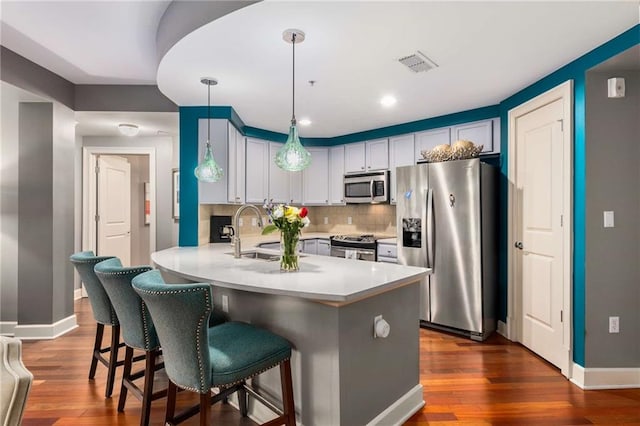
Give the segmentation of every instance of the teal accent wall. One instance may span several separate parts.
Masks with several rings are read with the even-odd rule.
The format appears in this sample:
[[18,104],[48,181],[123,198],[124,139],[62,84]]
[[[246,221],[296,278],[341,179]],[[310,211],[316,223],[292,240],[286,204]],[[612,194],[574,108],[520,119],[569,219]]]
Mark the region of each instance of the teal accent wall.
[[510,244],[507,240],[508,116],[509,110],[551,89],[568,80],[574,80],[574,103],[573,132],[574,136],[573,223],[574,230],[573,241],[573,361],[584,367],[585,353],[584,343],[585,323],[585,264],[586,178],[586,151],[585,90],[586,72],[591,68],[640,43],[640,25],[636,25],[618,36],[559,69],[501,102],[499,106],[501,123],[501,148],[502,158],[500,191],[501,195],[500,217],[502,225],[499,248],[500,258],[499,270],[500,274],[499,287],[500,295],[499,306],[500,320],[506,321],[507,313],[507,263]]

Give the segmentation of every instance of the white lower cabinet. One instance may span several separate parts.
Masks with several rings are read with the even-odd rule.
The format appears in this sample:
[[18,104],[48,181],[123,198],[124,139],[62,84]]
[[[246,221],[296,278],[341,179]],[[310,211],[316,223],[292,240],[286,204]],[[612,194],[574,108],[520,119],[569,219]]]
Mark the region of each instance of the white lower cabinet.
[[320,147],[311,147],[307,149],[311,155],[311,162],[310,166],[303,170],[303,204],[308,205],[327,205],[329,201],[329,152],[328,148]]
[[310,239],[302,241],[304,242],[304,247],[303,252],[309,254],[318,254],[318,246],[317,239]]
[[327,239],[317,239],[317,254],[320,255],[326,256],[330,256],[330,241]]
[[377,261],[380,262],[393,263],[397,263],[397,247],[395,244],[385,243],[377,243]]

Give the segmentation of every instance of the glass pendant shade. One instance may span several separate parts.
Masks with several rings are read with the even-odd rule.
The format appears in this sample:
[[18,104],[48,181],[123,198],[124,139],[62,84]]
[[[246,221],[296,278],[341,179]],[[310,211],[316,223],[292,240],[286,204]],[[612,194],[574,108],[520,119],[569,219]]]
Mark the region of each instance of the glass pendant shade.
[[194,172],[195,175],[198,180],[204,182],[218,182],[223,176],[223,170],[215,161],[209,141],[207,141],[205,153],[203,160],[196,168]]
[[216,162],[214,158],[210,142],[211,138],[210,134],[211,118],[211,86],[219,84],[216,79],[208,77],[201,77],[201,83],[208,86],[207,113],[207,136],[205,153],[202,162],[198,165],[194,171],[195,176],[199,181],[212,183],[213,182],[218,182],[223,176],[223,170]]
[[280,148],[276,154],[275,162],[278,167],[286,171],[300,171],[308,167],[311,162],[311,155],[302,145],[299,139],[295,116],[295,44],[304,41],[306,35],[302,31],[295,29],[289,29],[284,31],[283,38],[286,42],[292,44],[292,117],[288,137],[285,145]]
[[310,165],[311,161],[311,155],[301,144],[299,139],[298,132],[295,122],[292,122],[289,130],[289,134],[285,145],[280,148],[276,154],[275,162],[278,167],[284,170],[291,171],[299,171],[304,169]]

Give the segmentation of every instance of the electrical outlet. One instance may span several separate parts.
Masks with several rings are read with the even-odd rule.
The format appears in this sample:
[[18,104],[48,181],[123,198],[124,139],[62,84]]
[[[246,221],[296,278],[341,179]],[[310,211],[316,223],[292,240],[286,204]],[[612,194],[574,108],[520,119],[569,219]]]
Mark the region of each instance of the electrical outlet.
[[347,224],[350,225],[352,224],[352,218],[353,217],[349,216],[347,218]]
[[226,295],[222,295],[222,311],[228,313],[229,309],[228,302],[228,296]]
[[619,317],[617,316],[612,316],[610,317],[609,318],[609,333],[619,333],[619,328],[620,326],[619,321]]
[[614,212],[612,211],[604,211],[603,214],[604,227],[607,228],[612,228],[615,226],[614,223]]
[[241,226],[239,227],[243,226],[243,218],[239,218],[238,221],[238,226]]
[[325,225],[329,224],[329,219],[328,217],[324,217],[324,223]]
[[253,227],[257,226],[257,219],[256,217],[252,217],[251,220],[251,226]]

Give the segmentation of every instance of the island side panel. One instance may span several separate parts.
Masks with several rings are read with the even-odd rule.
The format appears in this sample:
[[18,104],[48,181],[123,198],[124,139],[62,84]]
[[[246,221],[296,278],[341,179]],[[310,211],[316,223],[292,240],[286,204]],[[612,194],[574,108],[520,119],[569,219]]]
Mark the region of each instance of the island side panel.
[[[419,284],[415,283],[340,308],[339,324],[340,370],[340,425],[365,425],[419,384]],[[391,331],[387,338],[373,338],[373,319],[380,314],[389,323]]]
[[[222,310],[222,295],[228,296],[229,303],[229,316],[231,320],[244,321],[269,330],[289,340],[294,346],[292,357],[292,371],[295,403],[298,423],[306,426],[321,425],[339,425],[348,423],[340,423],[340,385],[338,355],[339,333],[338,308],[332,306],[297,298],[234,290],[216,286],[214,281],[213,286],[214,307]],[[281,405],[280,371],[276,368],[263,373],[252,383]],[[256,420],[264,422],[274,417],[271,413],[253,403],[250,398],[249,414]]]

